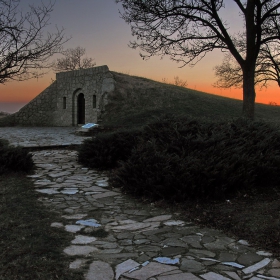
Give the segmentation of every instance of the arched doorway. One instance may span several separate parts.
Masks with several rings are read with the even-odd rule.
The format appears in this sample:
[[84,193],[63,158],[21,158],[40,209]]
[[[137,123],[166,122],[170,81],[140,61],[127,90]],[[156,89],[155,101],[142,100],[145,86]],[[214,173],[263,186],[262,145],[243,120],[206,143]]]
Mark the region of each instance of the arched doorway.
[[84,94],[82,93],[80,93],[77,98],[77,124],[85,124],[85,101]]

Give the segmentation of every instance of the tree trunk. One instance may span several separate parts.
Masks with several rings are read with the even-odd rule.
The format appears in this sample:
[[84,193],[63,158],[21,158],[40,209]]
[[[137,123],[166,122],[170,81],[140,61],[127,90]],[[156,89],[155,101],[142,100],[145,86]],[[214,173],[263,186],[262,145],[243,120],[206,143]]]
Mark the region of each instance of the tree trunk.
[[250,69],[244,70],[243,71],[243,117],[253,120],[254,119],[255,103],[255,95],[256,97],[255,91],[254,76],[255,72],[253,67],[248,68]]
[[246,26],[246,59],[241,67],[243,72],[243,117],[253,120],[254,119],[255,97],[255,69],[257,57],[258,50],[256,44],[256,28],[254,19],[255,17],[255,7],[257,1],[253,0],[247,0],[247,5],[245,14]]

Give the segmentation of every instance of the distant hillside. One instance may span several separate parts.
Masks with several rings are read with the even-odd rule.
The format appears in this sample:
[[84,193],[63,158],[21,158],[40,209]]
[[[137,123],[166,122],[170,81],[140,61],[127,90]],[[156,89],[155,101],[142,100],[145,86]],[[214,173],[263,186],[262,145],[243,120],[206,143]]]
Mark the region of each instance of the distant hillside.
[[6,116],[10,115],[10,114],[6,112],[0,111],[0,118],[6,117]]
[[[144,124],[162,115],[169,114],[180,116],[190,116],[215,120],[220,119],[228,119],[241,117],[242,113],[242,101],[238,100],[205,93],[185,88],[158,82],[141,77],[131,76],[124,74],[113,72],[116,83],[116,90],[108,97],[109,101],[105,111],[102,116],[103,124],[110,126],[136,126]],[[261,104],[256,104],[256,120],[262,119],[271,122],[280,122],[280,107]]]

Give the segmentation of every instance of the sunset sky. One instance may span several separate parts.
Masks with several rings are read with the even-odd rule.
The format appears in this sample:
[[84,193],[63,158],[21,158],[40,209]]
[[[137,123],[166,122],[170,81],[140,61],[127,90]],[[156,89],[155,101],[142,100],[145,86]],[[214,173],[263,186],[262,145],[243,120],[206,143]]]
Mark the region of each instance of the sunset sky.
[[[110,70],[132,75],[140,76],[160,81],[167,78],[168,82],[173,82],[174,76],[178,76],[181,80],[187,80],[189,88],[239,99],[242,99],[242,91],[233,89],[218,89],[212,86],[216,79],[213,70],[214,66],[221,63],[223,56],[221,52],[214,52],[210,53],[194,67],[187,66],[179,69],[179,65],[171,61],[168,56],[161,60],[159,57],[154,57],[144,62],[139,55],[139,50],[130,49],[128,46],[129,41],[134,39],[131,35],[130,28],[120,17],[118,10],[122,7],[116,4],[114,0],[56,0],[55,8],[51,16],[51,24],[50,29],[56,25],[60,28],[64,27],[66,37],[72,37],[65,45],[65,49],[80,46],[86,48],[87,56],[94,58],[97,66],[104,65],[108,65]],[[0,111],[14,112],[31,100],[47,87],[56,76],[51,70],[47,75],[37,80],[32,80],[21,82],[9,82],[4,85],[0,85]],[[280,90],[275,82],[268,88],[261,91],[257,90],[257,96],[256,101],[263,103],[275,102],[280,105]],[[235,23],[238,15],[234,9],[232,0],[225,0],[226,8],[224,16],[229,20],[233,19]],[[35,3],[38,5],[42,1],[34,0],[21,0],[24,5]],[[42,0],[43,3],[48,3],[50,0]],[[237,28],[237,23],[236,26],[232,25],[231,28]],[[10,103],[15,103],[13,107]]]

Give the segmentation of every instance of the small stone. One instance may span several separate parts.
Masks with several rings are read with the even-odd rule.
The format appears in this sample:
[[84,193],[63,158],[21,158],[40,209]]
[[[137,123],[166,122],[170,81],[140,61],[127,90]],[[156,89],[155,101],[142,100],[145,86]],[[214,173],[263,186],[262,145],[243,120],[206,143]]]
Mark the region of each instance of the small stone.
[[179,258],[172,259],[167,257],[159,257],[152,259],[160,263],[165,264],[171,264],[169,265],[179,264]]
[[185,224],[185,222],[180,220],[171,220],[163,223],[165,224],[163,225],[170,226],[184,226]]
[[51,224],[51,227],[60,228],[64,227],[64,225],[63,224],[58,222],[55,222]]
[[111,191],[107,191],[109,192],[106,192],[98,194],[93,195],[91,196],[95,199],[99,199],[108,197],[115,196],[119,195],[119,193]]
[[100,227],[101,225],[97,222],[98,221],[94,219],[90,219],[88,220],[80,220],[76,222],[76,224],[85,226],[96,227]]
[[160,215],[162,216],[158,216],[144,220],[143,222],[158,222],[167,220],[171,218],[173,216],[171,215]]
[[255,253],[261,256],[265,256],[269,257],[273,255],[272,254],[268,252],[263,251],[259,251]]
[[242,245],[249,246],[249,243],[245,240],[239,240],[238,243]]
[[241,265],[237,263],[233,262],[224,262],[221,264],[233,267],[242,269],[243,267],[244,269],[244,265]]
[[147,239],[141,239],[133,241],[134,244],[139,245],[149,243],[149,240]]
[[280,262],[276,259],[274,259],[271,266],[274,268],[280,268]]
[[86,260],[82,259],[78,259],[70,263],[69,268],[72,269],[80,269],[86,262]]
[[79,219],[78,220],[83,218],[88,215],[86,214],[76,214],[72,215],[63,215],[62,217],[66,219],[70,219],[71,221],[71,219],[75,220]]
[[69,188],[71,189],[64,189],[61,191],[59,191],[63,194],[73,195],[77,193],[78,193],[78,189],[73,189]]

